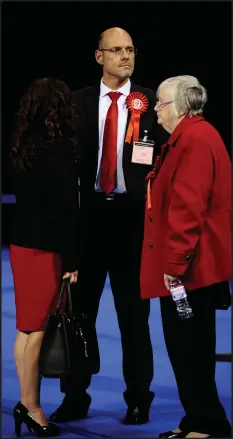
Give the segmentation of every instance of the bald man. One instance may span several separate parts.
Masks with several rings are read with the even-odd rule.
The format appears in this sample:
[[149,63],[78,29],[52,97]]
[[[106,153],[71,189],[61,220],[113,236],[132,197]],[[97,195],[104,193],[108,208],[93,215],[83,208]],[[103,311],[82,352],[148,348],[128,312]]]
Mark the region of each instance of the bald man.
[[[78,112],[79,120],[78,137],[81,154],[80,176],[81,182],[81,198],[83,249],[80,268],[76,306],[85,310],[95,325],[100,300],[108,273],[121,335],[123,361],[123,374],[126,386],[124,398],[128,407],[124,424],[142,424],[148,422],[150,407],[155,394],[150,390],[153,373],[153,356],[148,323],[150,308],[149,300],[140,300],[139,279],[140,261],[143,237],[145,190],[145,176],[151,170],[154,157],[165,138],[165,131],[157,125],[154,112],[156,97],[154,92],[149,89],[133,84],[130,79],[134,69],[136,50],[130,36],[125,30],[118,28],[111,28],[101,34],[95,54],[96,61],[102,68],[102,78],[99,84],[79,90],[74,93],[74,99]],[[65,422],[87,417],[91,399],[86,391],[91,381],[91,374],[81,374],[78,370],[74,377],[61,383],[61,389],[66,395],[60,407],[51,415],[50,420],[57,422]],[[131,113],[126,104],[127,96],[134,92],[143,93],[148,103],[148,109],[140,117],[139,139],[143,137],[146,129],[149,140],[154,140],[156,146],[148,150],[149,156],[146,163],[134,148],[132,139],[126,136],[129,124]],[[96,361],[99,362],[98,349],[96,349]]]

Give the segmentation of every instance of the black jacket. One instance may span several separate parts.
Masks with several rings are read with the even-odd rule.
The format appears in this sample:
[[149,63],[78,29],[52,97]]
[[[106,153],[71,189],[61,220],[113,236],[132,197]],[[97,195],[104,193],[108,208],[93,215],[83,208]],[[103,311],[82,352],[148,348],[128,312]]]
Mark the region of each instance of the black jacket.
[[11,238],[11,243],[22,247],[39,249],[47,251],[60,252],[64,271],[72,272],[78,269],[78,251],[79,247],[77,234],[79,229],[77,226],[78,217],[77,198],[77,189],[75,157],[73,150],[73,146],[70,141],[57,140],[45,148],[41,149],[31,168],[26,171],[13,171],[16,200],[15,213],[13,218]]
[[[94,190],[98,161],[99,136],[98,123],[99,95],[100,95],[100,84],[94,86],[81,89],[73,93],[73,99],[77,109],[78,118],[77,133],[81,156],[80,159],[81,200],[81,206],[85,207],[90,202],[90,198]],[[135,164],[131,162],[133,143],[124,143],[123,158],[123,169],[126,189],[130,198],[136,201],[140,201],[144,200],[145,194],[145,177],[152,167],[147,165]],[[131,92],[141,92],[146,96],[149,102],[149,106],[147,111],[141,115],[140,122],[140,129],[139,138],[144,137],[144,130],[148,130],[148,140],[155,140],[154,156],[160,153],[160,148],[167,138],[167,133],[157,123],[154,109],[156,98],[155,92],[149,89],[131,83]],[[129,110],[126,133],[131,114]]]

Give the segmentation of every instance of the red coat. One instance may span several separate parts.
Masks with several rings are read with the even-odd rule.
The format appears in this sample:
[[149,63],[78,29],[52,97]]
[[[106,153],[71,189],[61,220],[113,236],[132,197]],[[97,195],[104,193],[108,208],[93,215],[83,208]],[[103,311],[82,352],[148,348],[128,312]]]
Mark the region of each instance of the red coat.
[[[187,290],[191,290],[223,281],[230,280],[232,273],[231,248],[231,185],[231,163],[223,141],[215,128],[208,123],[200,115],[192,118],[187,117],[182,120],[168,139],[169,149],[166,157],[154,178],[150,172],[151,191],[146,203],[144,238],[143,244],[140,279],[141,285],[141,295],[142,299],[170,295],[164,285],[164,273],[181,278]],[[151,207],[147,208],[149,199],[151,199]]]

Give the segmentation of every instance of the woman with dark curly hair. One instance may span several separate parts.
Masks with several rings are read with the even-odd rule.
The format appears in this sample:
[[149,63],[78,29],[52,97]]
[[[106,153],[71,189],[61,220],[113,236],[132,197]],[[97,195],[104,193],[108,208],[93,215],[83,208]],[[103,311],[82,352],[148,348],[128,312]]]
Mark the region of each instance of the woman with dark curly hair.
[[42,410],[39,400],[39,383],[38,362],[45,323],[49,313],[53,311],[56,304],[61,277],[70,279],[71,284],[77,282],[78,273],[77,268],[78,261],[76,232],[77,228],[76,175],[77,147],[75,141],[76,117],[71,94],[66,84],[58,79],[50,78],[35,80],[21,100],[11,147],[11,157],[14,173],[16,201],[16,209],[13,221],[10,251],[10,258],[14,283],[16,310],[16,325],[18,332],[16,338],[14,351],[17,371],[20,384],[21,399],[14,409],[15,427],[17,436],[21,435],[21,424],[25,423],[30,431],[37,436],[55,436],[60,433],[56,425],[48,422]]

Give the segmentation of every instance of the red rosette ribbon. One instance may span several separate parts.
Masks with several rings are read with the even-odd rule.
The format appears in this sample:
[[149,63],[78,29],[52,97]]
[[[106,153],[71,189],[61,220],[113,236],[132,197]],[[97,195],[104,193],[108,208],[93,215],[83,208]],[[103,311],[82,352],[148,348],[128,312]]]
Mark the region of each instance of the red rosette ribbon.
[[148,108],[149,104],[148,100],[146,96],[140,92],[133,92],[128,95],[128,96],[126,100],[126,106],[131,113],[131,116],[128,128],[126,135],[125,142],[130,143],[133,136],[133,142],[138,141],[139,135],[139,133],[140,115],[146,112]]

